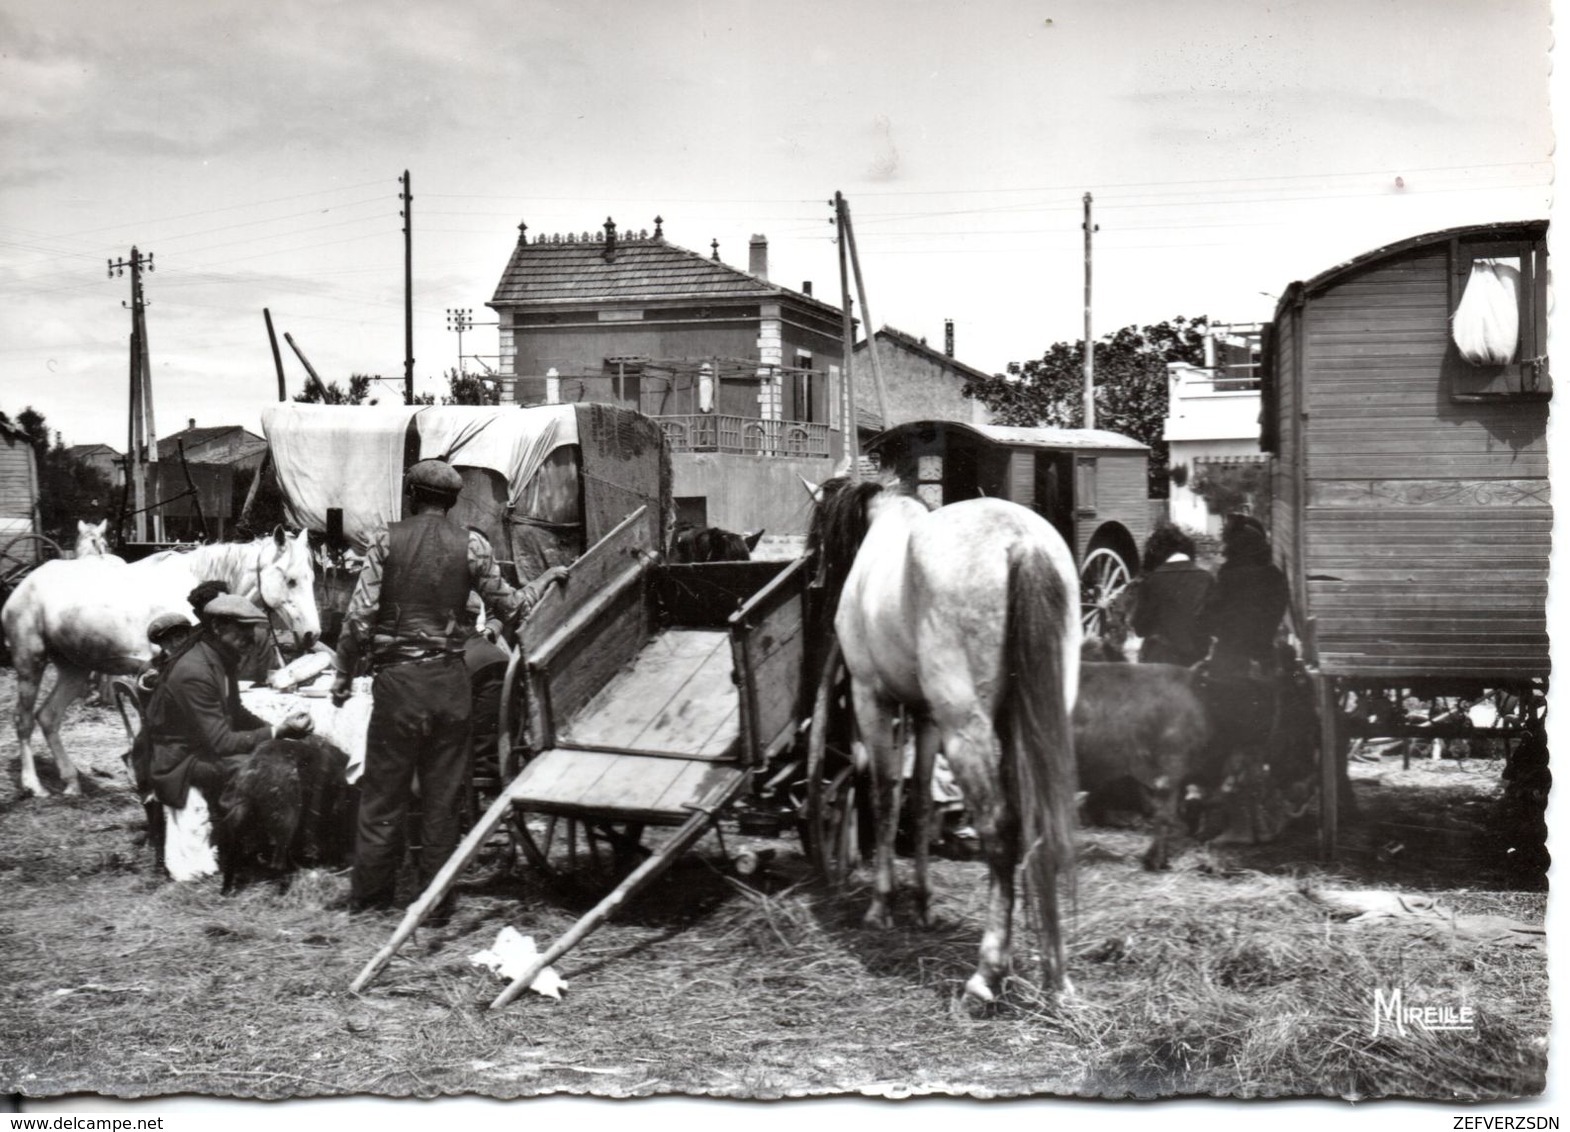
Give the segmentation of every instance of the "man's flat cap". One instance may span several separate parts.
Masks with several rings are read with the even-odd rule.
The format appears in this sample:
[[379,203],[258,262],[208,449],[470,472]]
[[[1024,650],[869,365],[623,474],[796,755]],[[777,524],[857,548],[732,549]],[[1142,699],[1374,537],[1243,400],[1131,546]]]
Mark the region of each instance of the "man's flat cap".
[[463,481],[459,473],[444,461],[433,459],[419,461],[411,467],[406,476],[408,487],[436,494],[456,497],[462,491]]
[[179,613],[168,612],[156,616],[147,628],[147,635],[150,641],[156,642],[171,631],[191,629],[192,625],[188,617]]
[[266,623],[268,619],[266,613],[246,598],[231,594],[222,594],[211,600],[204,609],[204,616],[210,618],[225,619],[241,623]]

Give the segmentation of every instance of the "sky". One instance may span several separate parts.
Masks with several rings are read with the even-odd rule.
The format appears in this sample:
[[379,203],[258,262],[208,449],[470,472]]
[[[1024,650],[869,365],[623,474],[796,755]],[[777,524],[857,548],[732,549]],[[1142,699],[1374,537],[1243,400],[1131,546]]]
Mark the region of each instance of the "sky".
[[[259,410],[277,396],[263,308],[328,381],[369,372],[394,399],[403,379],[403,243],[399,175],[411,173],[416,388],[439,393],[460,352],[447,312],[473,311],[464,367],[493,363],[498,341],[489,300],[524,221],[532,234],[652,226],[659,215],[668,240],[745,268],[750,235],[768,236],[772,280],[838,301],[838,265],[829,201],[838,190],[850,201],[872,319],[941,344],[945,318],[955,321],[957,357],[991,373],[1083,335],[1083,194],[1092,193],[1095,224],[1093,333],[1198,313],[1232,323],[1267,319],[1284,287],[1383,243],[1454,225],[1548,215],[1551,185],[1547,0],[1109,0],[835,3],[396,2],[0,0],[0,411],[35,406],[69,443],[126,443],[130,279],[106,273],[135,246],[154,261],[144,280],[158,435],[197,423],[259,426]],[[304,386],[304,366],[282,345],[290,393]]]

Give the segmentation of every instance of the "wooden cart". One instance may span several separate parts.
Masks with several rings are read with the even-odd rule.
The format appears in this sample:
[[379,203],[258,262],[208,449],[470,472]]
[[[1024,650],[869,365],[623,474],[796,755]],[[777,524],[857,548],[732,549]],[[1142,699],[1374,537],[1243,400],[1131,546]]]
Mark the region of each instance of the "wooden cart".
[[[501,825],[508,822],[524,854],[535,867],[555,872],[607,864],[624,866],[649,853],[491,1004],[501,1007],[656,878],[715,824],[719,812],[745,792],[755,775],[796,743],[803,716],[808,571],[806,561],[670,565],[657,552],[641,507],[574,563],[565,584],[550,591],[522,627],[501,703],[501,791],[383,948],[358,975],[352,989],[363,989],[445,894],[465,866]],[[641,843],[649,826],[674,830],[648,852]]]

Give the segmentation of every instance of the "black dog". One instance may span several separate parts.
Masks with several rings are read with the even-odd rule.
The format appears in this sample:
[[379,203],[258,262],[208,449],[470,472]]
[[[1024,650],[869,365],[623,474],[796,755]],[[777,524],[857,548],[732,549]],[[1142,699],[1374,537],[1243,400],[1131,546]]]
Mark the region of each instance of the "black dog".
[[253,751],[224,787],[215,824],[215,838],[225,895],[233,892],[241,869],[262,857],[278,879],[281,891],[287,891],[292,870],[304,861],[330,866],[345,863],[352,847],[356,792],[344,782],[348,756],[322,739],[312,738],[267,741]]

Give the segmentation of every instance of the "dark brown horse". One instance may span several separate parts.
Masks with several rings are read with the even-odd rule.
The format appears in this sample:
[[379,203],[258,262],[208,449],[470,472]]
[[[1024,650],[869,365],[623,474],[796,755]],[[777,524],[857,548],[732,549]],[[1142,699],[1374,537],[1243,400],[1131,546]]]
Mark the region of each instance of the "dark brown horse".
[[749,534],[740,534],[717,527],[696,528],[690,525],[680,525],[672,538],[670,561],[677,564],[737,561],[749,561],[752,553],[764,533],[762,529]]

